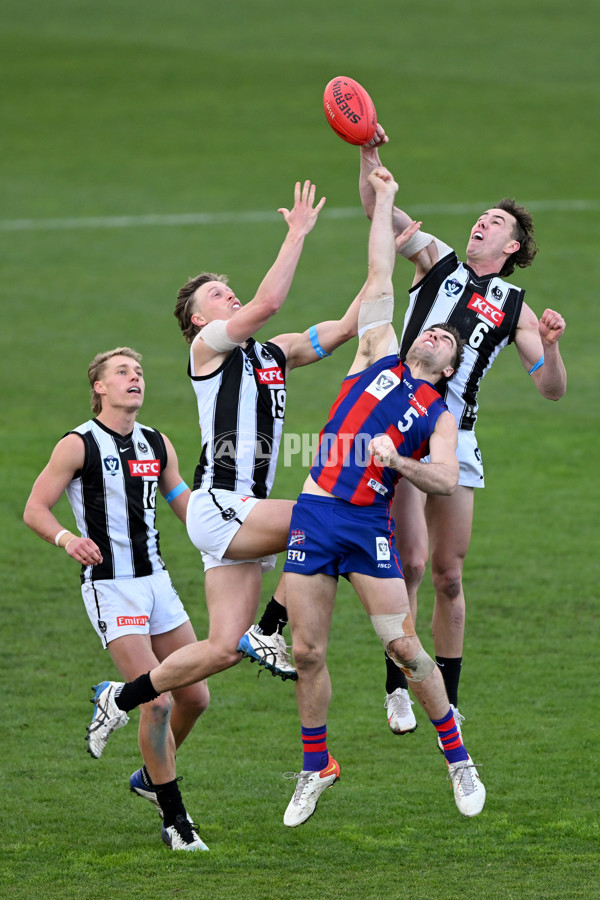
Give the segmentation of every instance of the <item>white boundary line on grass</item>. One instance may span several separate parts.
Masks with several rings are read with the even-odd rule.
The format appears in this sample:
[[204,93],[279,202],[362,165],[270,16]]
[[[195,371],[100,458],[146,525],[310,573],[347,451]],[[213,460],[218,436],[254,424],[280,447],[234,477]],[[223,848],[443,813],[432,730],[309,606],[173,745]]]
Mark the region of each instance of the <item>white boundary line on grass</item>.
[[[0,220],[0,231],[37,231],[132,228],[149,226],[168,227],[265,223],[280,220],[282,214],[266,211],[175,214],[156,214],[133,216],[115,216]],[[568,200],[534,201],[524,204],[531,212],[592,212],[600,210],[600,200]],[[433,204],[415,205],[413,212],[420,217],[424,215],[453,215],[476,214],[486,207],[482,204]],[[361,207],[323,209],[323,217],[339,219],[347,219],[365,216]]]

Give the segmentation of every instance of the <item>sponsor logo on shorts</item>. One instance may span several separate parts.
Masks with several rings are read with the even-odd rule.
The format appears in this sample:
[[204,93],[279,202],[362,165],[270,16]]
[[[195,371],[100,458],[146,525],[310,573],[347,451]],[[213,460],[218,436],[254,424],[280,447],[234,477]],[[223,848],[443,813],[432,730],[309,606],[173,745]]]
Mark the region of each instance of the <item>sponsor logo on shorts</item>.
[[502,324],[505,314],[502,310],[492,304],[481,295],[474,292],[467,306],[487,322],[493,326],[499,326]]
[[98,620],[98,629],[101,634],[106,634],[107,630],[107,626],[105,622],[102,620]]
[[376,556],[377,560],[390,560],[391,554],[389,542],[387,538],[378,536],[376,539]]
[[128,460],[130,475],[139,477],[150,476],[160,477],[161,469],[160,460],[156,459],[150,460]]
[[390,569],[392,568],[391,563],[381,563],[381,562],[377,564],[377,568],[384,569]]
[[228,521],[232,520],[235,516],[235,508],[231,507],[221,511],[221,515],[224,520]]
[[306,554],[305,551],[295,550],[287,550],[287,560],[294,563],[299,564],[303,564],[306,558]]
[[297,529],[292,530],[288,543],[290,547],[295,544],[302,544],[305,542],[306,538],[305,532]]
[[146,625],[149,620],[149,616],[145,615],[138,616],[117,616],[117,626],[121,627],[126,626],[142,626]]
[[279,387],[284,386],[285,382],[281,368],[277,366],[255,370],[260,384]]

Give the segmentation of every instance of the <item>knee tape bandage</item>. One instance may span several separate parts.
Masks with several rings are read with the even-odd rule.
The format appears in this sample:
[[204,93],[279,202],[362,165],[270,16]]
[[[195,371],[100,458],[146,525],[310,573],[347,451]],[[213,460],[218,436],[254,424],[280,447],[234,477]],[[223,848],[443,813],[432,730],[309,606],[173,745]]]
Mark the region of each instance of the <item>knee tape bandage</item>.
[[409,682],[420,682],[425,680],[436,669],[436,665],[434,661],[426,652],[423,647],[412,661],[399,665]]
[[415,635],[414,625],[409,612],[404,614],[378,615],[370,617],[375,631],[387,652],[388,645],[395,639],[413,636]]

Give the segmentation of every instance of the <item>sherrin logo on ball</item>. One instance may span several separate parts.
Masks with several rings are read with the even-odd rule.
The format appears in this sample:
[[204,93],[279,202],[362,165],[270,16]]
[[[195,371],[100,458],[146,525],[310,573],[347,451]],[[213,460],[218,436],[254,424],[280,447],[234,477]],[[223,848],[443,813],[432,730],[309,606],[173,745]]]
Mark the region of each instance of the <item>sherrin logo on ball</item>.
[[376,109],[367,91],[357,81],[345,76],[338,76],[330,81],[325,88],[323,99],[324,110],[327,120],[334,131],[345,141],[351,144],[360,146],[369,142],[375,134],[377,123]]

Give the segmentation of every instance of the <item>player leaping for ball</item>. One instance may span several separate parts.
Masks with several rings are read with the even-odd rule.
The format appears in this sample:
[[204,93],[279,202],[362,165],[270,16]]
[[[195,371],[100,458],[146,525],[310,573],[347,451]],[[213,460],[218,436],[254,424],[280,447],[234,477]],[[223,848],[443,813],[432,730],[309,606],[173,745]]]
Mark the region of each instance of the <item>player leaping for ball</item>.
[[[294,368],[314,363],[356,335],[362,290],[340,319],[324,321],[300,333],[282,334],[262,344],[251,336],[277,313],[286,299],[306,236],[312,229],[325,200],[315,205],[315,187],[309,182],[296,185],[293,210],[281,209],[289,230],[275,262],[263,280],[253,300],[243,306],[222,276],[204,273],[188,281],[179,291],[175,313],[190,350],[188,370],[197,399],[203,445],[187,512],[188,533],[202,555],[205,571],[205,590],[210,622],[208,639],[177,652],[142,677],[124,685],[103,681],[95,694],[94,730],[95,756],[100,756],[111,732],[127,721],[126,712],[176,686],[190,685],[235,665],[242,658],[238,643],[255,618],[260,596],[263,561],[272,567],[275,561],[264,559],[285,549],[294,501],[268,498],[273,481],[284,420],[287,373]],[[283,650],[277,654],[277,669],[296,675],[288,659],[280,660],[286,649],[282,638]],[[419,223],[410,223],[404,234],[406,241],[416,231]]]

